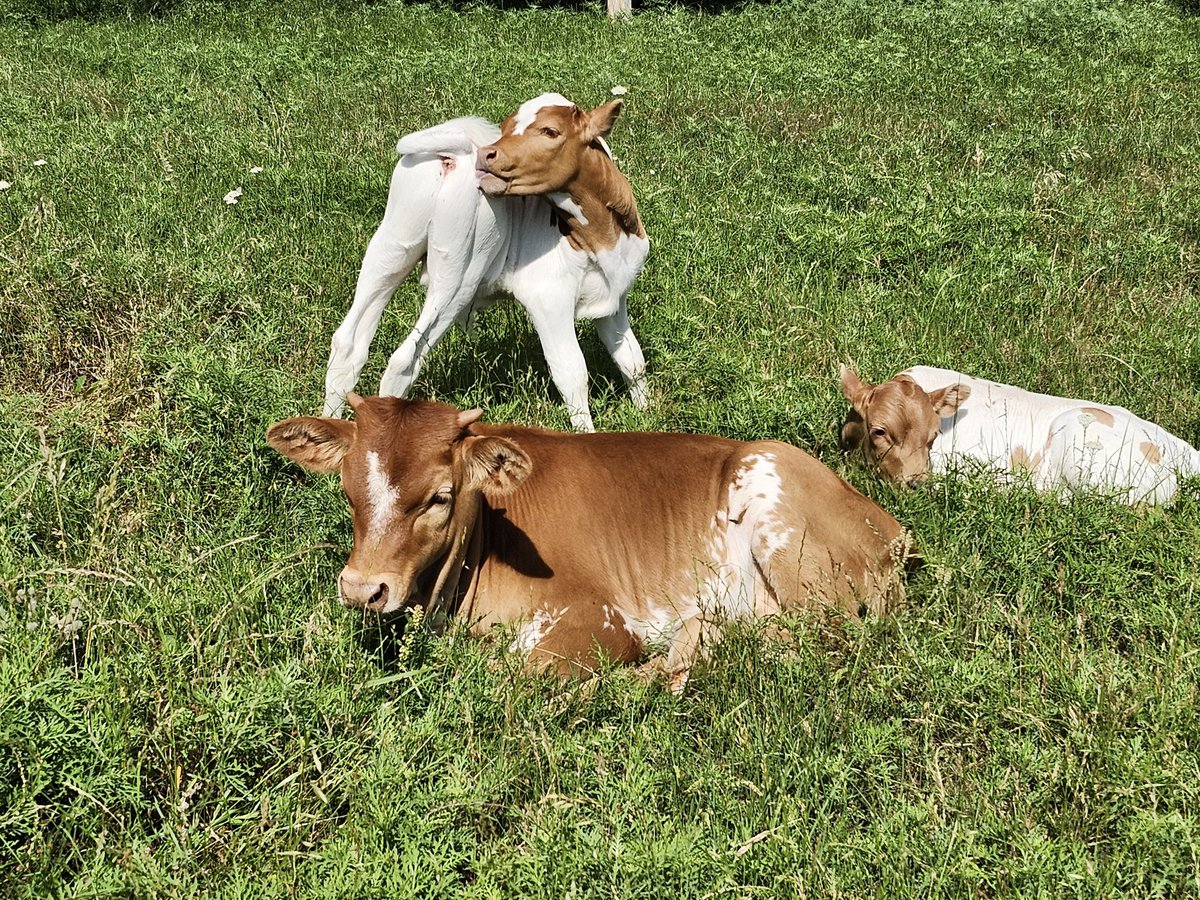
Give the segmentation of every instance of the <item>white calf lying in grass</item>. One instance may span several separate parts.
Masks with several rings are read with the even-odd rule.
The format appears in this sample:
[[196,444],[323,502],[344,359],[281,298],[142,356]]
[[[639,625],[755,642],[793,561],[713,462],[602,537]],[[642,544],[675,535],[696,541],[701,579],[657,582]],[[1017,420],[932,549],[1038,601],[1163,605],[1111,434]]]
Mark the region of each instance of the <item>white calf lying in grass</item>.
[[1167,503],[1177,494],[1180,477],[1200,474],[1200,453],[1185,441],[1120,407],[1045,395],[943,369],[915,366],[874,387],[863,382],[851,368],[841,367],[842,390],[853,408],[842,430],[842,444],[847,449],[862,449],[868,461],[890,480],[911,485],[924,481],[929,474],[965,468],[972,461],[1005,474],[1026,473],[1038,489],[1097,490],[1125,503]]
[[365,364],[381,315],[397,286],[418,263],[425,260],[426,301],[410,335],[392,355],[380,385],[379,394],[404,397],[419,373],[422,358],[455,322],[466,325],[472,313],[502,293],[510,293],[527,310],[540,339],[552,377],[578,430],[592,431],[585,362],[575,332],[576,318],[594,319],[600,337],[623,376],[637,405],[646,405],[645,359],[628,321],[626,296],[647,255],[649,246],[629,183],[618,169],[604,140],[619,114],[620,100],[586,112],[558,94],[546,94],[525,103],[499,127],[479,118],[456,119],[403,138],[397,148],[402,157],[394,170],[384,219],[367,248],[350,311],[334,335],[326,379],[325,416],[339,416]]

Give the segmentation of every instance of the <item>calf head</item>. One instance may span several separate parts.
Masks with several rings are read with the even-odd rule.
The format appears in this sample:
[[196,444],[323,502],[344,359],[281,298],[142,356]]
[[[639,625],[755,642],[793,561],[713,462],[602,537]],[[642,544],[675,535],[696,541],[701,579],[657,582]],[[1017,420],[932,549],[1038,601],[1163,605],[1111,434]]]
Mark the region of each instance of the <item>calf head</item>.
[[853,408],[842,430],[842,446],[847,449],[862,449],[867,459],[889,480],[910,485],[922,482],[928,477],[931,449],[940,431],[941,419],[952,416],[970,394],[969,386],[958,384],[927,393],[909,375],[901,374],[876,386],[864,383],[850,367],[842,365],[840,374],[843,393]]
[[501,496],[514,490],[531,472],[531,462],[516,444],[502,437],[474,434],[471,426],[482,416],[482,410],[460,411],[444,404],[391,398],[364,398],[352,393],[346,398],[355,412],[355,421],[302,416],[277,422],[268,429],[267,441],[274,449],[313,472],[339,473],[352,512],[354,547],[338,582],[341,599],[345,605],[385,614],[413,605],[440,605],[454,593],[483,495]]
[[550,93],[526,102],[501,124],[501,137],[494,143],[479,150],[477,156],[477,174],[481,191],[490,196],[544,194],[562,190],[579,174],[585,155],[591,152],[608,153],[601,139],[609,133],[620,111],[621,101],[613,101],[589,111],[582,110],[561,95]]

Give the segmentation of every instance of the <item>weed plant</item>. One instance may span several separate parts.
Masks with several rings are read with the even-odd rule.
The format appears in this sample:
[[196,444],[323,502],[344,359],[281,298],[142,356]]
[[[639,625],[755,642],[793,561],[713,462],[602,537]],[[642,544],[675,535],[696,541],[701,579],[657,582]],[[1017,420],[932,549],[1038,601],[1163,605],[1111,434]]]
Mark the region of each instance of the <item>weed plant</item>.
[[[1200,22],[1188,2],[836,0],[695,7],[638,3],[632,22],[611,24],[599,9],[477,4],[135,4],[0,0],[0,407],[0,894],[15,897],[744,897],[1183,896],[1200,894],[1197,561],[1200,497],[1194,484],[1171,510],[1127,510],[1090,497],[1072,503],[963,480],[898,492],[843,460],[835,441],[844,406],[834,374],[844,360],[876,380],[917,362],[1122,405],[1200,442]],[[299,472],[263,445],[268,422],[319,407],[329,338],[348,305],[364,247],[381,216],[398,136],[466,112],[499,118],[547,89],[596,105],[618,84],[629,88],[612,144],[637,193],[653,248],[631,298],[632,318],[649,358],[653,405],[636,412],[589,326],[582,325],[599,428],[692,431],[793,441],[840,470],[914,529],[928,562],[896,617],[844,629],[794,622],[786,642],[737,628],[678,698],[622,669],[583,685],[527,677],[502,647],[358,620],[335,603],[336,578],[352,538],[337,484]],[[494,308],[432,353],[416,392],[527,424],[567,425],[528,320],[513,305]],[[414,279],[399,289],[362,383],[372,389],[423,296]]]

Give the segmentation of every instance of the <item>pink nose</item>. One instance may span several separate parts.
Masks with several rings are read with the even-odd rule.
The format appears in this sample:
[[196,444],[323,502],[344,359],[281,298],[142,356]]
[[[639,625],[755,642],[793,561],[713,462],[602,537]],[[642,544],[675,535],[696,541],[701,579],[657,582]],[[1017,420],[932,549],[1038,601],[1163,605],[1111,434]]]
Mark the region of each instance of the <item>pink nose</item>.
[[387,603],[389,592],[387,583],[377,578],[365,578],[356,572],[345,569],[339,580],[340,595],[343,605],[354,608],[380,609]]
[[488,146],[480,149],[477,154],[477,169],[487,170],[492,163],[496,160],[498,153],[494,146]]

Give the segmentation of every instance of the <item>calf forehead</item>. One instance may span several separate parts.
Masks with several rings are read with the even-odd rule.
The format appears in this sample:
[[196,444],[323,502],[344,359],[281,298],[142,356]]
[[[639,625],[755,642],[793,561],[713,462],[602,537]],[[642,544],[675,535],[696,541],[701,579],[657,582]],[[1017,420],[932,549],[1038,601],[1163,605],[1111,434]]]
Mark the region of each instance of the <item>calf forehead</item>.
[[895,379],[881,385],[875,389],[868,404],[871,417],[877,419],[886,418],[909,425],[925,424],[929,418],[934,417],[933,408],[928,396],[922,389],[909,379]]
[[[561,94],[555,93],[547,93],[522,104],[517,111],[511,118],[512,126],[511,133],[515,135],[522,135],[540,117],[547,117],[552,116],[557,120],[569,119],[569,114],[575,105]],[[565,111],[568,115],[564,116]]]
[[372,500],[373,506],[390,506],[411,494],[425,492],[431,482],[444,480],[453,465],[452,443],[459,431],[452,408],[439,409],[435,404],[402,406],[395,404],[389,407],[358,411],[359,428],[355,442],[343,465],[343,478],[348,493],[361,493]]

